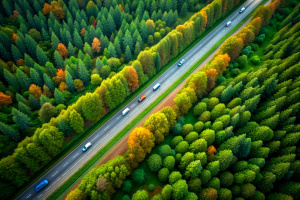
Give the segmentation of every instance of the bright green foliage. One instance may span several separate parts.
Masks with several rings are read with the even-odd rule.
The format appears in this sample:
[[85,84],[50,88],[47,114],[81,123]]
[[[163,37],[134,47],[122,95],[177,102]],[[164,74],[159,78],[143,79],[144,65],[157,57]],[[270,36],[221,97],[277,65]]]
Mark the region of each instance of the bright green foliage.
[[200,138],[204,139],[207,143],[207,147],[208,146],[212,145],[215,139],[215,131],[213,130],[208,129],[203,131],[202,132],[199,136],[199,138]]
[[173,187],[171,185],[167,184],[168,185],[165,185],[163,189],[161,194],[162,194],[163,199],[167,200],[171,199],[171,198],[173,191]]
[[208,186],[208,187],[215,188],[213,189],[219,190],[220,188],[220,180],[216,177],[214,177],[209,181]]
[[240,113],[239,117],[239,121],[237,125],[239,127],[244,127],[248,122],[251,118],[251,113],[249,111],[245,111],[241,113]]
[[204,169],[203,171],[202,169],[202,173],[201,171],[200,177],[202,184],[206,184],[210,181],[212,176],[210,171],[206,169]]
[[182,131],[182,135],[185,136],[187,135],[194,130],[193,127],[193,125],[191,124],[185,124],[184,126],[183,124]]
[[148,200],[149,198],[148,193],[144,190],[138,190],[137,192],[133,194],[132,199],[133,200]]
[[281,147],[293,146],[293,145],[297,144],[298,140],[299,142],[300,136],[300,132],[295,132],[297,133],[291,133],[286,135],[281,142]]
[[64,104],[64,102],[65,100],[63,95],[61,91],[59,91],[56,87],[54,91],[54,96],[57,104]]
[[185,153],[181,158],[180,161],[180,165],[178,167],[179,169],[184,170],[193,160],[194,162],[195,157],[194,159],[194,154],[190,152]]
[[163,166],[171,171],[174,169],[175,163],[175,158],[172,156],[168,156],[164,158],[163,162]]
[[190,144],[195,141],[198,137],[198,133],[193,131],[194,132],[190,132],[185,138],[185,142],[186,141]]
[[218,122],[219,121],[223,123],[224,127],[227,127],[229,125],[230,121],[230,115],[224,115],[220,117],[215,120],[215,122]]
[[219,99],[215,97],[211,97],[208,102],[207,105],[208,105],[208,109],[211,111],[218,103],[219,105]]
[[79,133],[83,132],[84,122],[83,118],[81,116],[76,110],[72,110],[69,115],[68,120],[69,125],[78,133]]
[[199,117],[203,112],[207,110],[207,104],[203,102],[201,102],[197,104],[194,108],[194,115],[197,117]]
[[194,131],[197,131],[195,132],[200,133],[202,130],[204,126],[203,122],[199,121],[198,122],[194,124]]
[[136,184],[141,184],[145,183],[146,179],[147,179],[147,175],[143,169],[136,169],[132,174],[131,176],[133,180]]
[[206,167],[206,169],[210,171],[211,172],[211,176],[215,176],[219,173],[220,169],[220,165],[219,161],[215,161],[208,163]]
[[275,115],[271,117],[262,121],[261,121],[260,125],[263,126],[267,126],[272,129],[276,129],[275,128],[277,125],[279,121],[279,115]]
[[170,145],[171,145],[172,148],[175,148],[182,140],[183,142],[183,137],[181,136],[177,136],[173,137],[173,138]]
[[195,140],[192,144],[190,144],[189,150],[194,153],[202,152],[206,152],[207,148],[207,144],[206,140],[202,139],[197,139],[199,140]]
[[257,95],[252,98],[245,101],[244,104],[246,107],[246,109],[252,113],[256,108],[258,104],[260,101],[260,95]]
[[161,168],[162,164],[162,159],[160,155],[156,154],[152,154],[149,158],[148,161],[148,165],[150,170],[154,172],[156,172]]
[[175,148],[176,153],[182,153],[182,154],[187,152],[189,148],[189,146],[188,142],[184,141],[180,141],[182,142],[179,142],[177,146]]
[[220,121],[215,121],[212,125],[212,129],[216,132],[223,130],[223,123]]
[[[165,182],[168,181],[169,177],[169,174],[170,172],[168,168],[163,168],[159,170],[158,173],[158,177],[161,182]],[[175,163],[175,158],[174,160],[174,165]]]
[[179,180],[182,179],[182,176],[180,172],[178,171],[173,171],[169,176],[169,183],[172,184],[173,184]]
[[173,195],[172,193],[173,199],[178,200],[182,199],[184,196],[188,194],[188,186],[185,180],[178,180],[177,182],[173,184]]
[[225,105],[222,103],[221,103],[217,105],[212,109],[211,114],[211,119],[214,120],[223,115],[225,109]]
[[265,159],[263,158],[252,158],[247,161],[249,162],[247,163],[256,165],[261,168],[265,165]]
[[166,117],[163,113],[156,113],[152,115],[151,114],[150,118],[145,121],[144,126],[146,128],[147,128],[154,134],[156,143],[161,143],[164,139],[164,138],[169,132],[169,125],[168,121]]
[[202,113],[198,119],[200,121],[204,123],[210,120],[211,116],[211,115],[210,111],[206,111]]
[[220,169],[221,171],[225,171],[230,165],[231,161],[232,163],[233,155],[231,150],[222,150],[224,151],[219,151],[214,158],[215,161],[219,161],[220,165]]
[[87,93],[86,95],[82,97],[82,105],[81,109],[84,117],[85,117],[85,119],[93,121],[98,121],[105,113],[105,112],[103,104],[100,99],[98,94],[96,93]]
[[274,164],[268,167],[267,170],[271,172],[276,175],[276,179],[280,180],[280,178],[281,180],[286,173],[287,173],[290,168],[290,163],[277,163],[279,164]]
[[226,87],[224,86],[217,86],[219,87],[215,87],[209,94],[210,99],[211,97],[215,97],[218,98]]
[[197,161],[192,161],[186,168],[185,174],[184,174],[186,178],[190,178],[189,177],[193,178],[197,178],[198,176],[201,172],[202,168],[200,160],[195,160]]

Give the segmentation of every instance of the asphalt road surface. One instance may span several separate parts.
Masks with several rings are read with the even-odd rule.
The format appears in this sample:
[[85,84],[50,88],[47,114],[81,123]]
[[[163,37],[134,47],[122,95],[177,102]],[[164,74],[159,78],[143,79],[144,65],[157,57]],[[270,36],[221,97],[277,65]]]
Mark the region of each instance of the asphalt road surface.
[[[51,194],[82,166],[104,146],[119,132],[153,102],[165,91],[200,58],[235,26],[239,23],[254,9],[263,1],[261,0],[247,0],[242,6],[226,19],[209,34],[182,57],[178,61],[184,58],[185,62],[181,67],[177,67],[177,62],[174,64],[142,92],[128,104],[119,112],[116,114],[69,154],[35,183],[31,186],[17,198],[18,200],[41,199],[46,199]],[[49,180],[49,184],[37,193],[34,189],[38,183],[45,179]],[[82,151],[83,146],[90,141],[93,145],[85,152]],[[145,93],[147,97],[145,100],[139,103],[138,98]],[[124,116],[122,115],[122,111],[127,107],[131,110]],[[153,86],[158,83],[162,85],[155,91],[153,91]],[[229,27],[224,27],[228,21],[232,22]],[[239,11],[243,7],[247,8],[240,14]]]

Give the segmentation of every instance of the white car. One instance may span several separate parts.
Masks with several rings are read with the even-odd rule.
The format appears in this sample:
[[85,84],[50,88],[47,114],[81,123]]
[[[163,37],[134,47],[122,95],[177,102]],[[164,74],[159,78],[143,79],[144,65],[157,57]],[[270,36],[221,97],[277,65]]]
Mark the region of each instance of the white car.
[[245,7],[241,8],[242,9],[238,12],[241,13],[245,10]]
[[180,66],[186,61],[183,59],[179,61],[178,66]]
[[92,145],[91,142],[88,142],[82,149],[83,152],[87,151]]
[[226,27],[227,27],[233,22],[229,21],[226,23]]

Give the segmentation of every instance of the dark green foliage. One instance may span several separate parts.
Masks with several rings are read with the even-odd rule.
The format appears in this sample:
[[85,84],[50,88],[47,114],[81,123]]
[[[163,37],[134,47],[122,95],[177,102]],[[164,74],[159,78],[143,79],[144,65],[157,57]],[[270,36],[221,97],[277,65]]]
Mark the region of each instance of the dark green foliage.
[[163,166],[171,171],[174,169],[175,163],[175,158],[172,156],[168,156],[164,158],[163,162]]
[[233,155],[231,150],[222,150],[224,151],[219,151],[214,158],[215,161],[219,161],[220,165],[220,169],[221,171],[225,171],[230,165],[231,161],[232,163]]
[[206,169],[210,171],[211,172],[211,176],[215,176],[219,173],[220,169],[220,165],[219,161],[212,161],[214,162],[209,162],[206,167]]
[[165,158],[167,156],[172,156],[173,154],[171,147],[168,145],[163,145],[159,147],[159,149],[158,154],[163,158]]
[[20,135],[18,131],[17,131],[13,128],[8,125],[4,124],[5,123],[0,122],[0,131],[1,131],[3,135],[5,135],[9,136],[12,140],[17,142],[18,140],[19,142],[20,136]]
[[145,183],[146,179],[147,179],[147,175],[143,169],[136,169],[132,174],[131,176],[133,181],[137,184],[141,184]]
[[198,122],[194,124],[194,131],[197,131],[195,132],[200,133],[202,130],[204,126],[203,122],[199,121]]
[[182,140],[183,142],[183,137],[181,136],[175,136],[172,140],[170,145],[171,145],[172,148],[175,148]]
[[149,158],[148,161],[148,165],[150,170],[156,172],[161,168],[162,164],[162,159],[160,155],[156,154],[152,154]]
[[163,168],[159,170],[158,173],[158,177],[161,182],[166,182],[169,178],[169,176],[170,172],[168,168]]
[[122,189],[123,191],[128,193],[131,192],[132,188],[132,184],[131,180],[125,180],[123,183]]
[[18,126],[20,130],[25,130],[29,128],[32,124],[32,122],[30,118],[25,114],[14,108],[12,110],[13,120]]
[[183,124],[182,131],[182,135],[185,136],[194,130],[193,127],[193,125],[191,124],[185,124],[184,126]]
[[256,187],[252,184],[250,183],[246,183],[248,184],[241,185],[241,196],[245,198],[248,198],[254,195],[255,193]]
[[218,198],[224,200],[228,200],[232,199],[232,194],[231,190],[230,190],[226,188],[221,188],[218,192]]
[[221,174],[220,175],[219,177],[221,186],[224,187],[228,187],[232,185],[234,180],[234,177],[232,173],[228,171],[225,172]]

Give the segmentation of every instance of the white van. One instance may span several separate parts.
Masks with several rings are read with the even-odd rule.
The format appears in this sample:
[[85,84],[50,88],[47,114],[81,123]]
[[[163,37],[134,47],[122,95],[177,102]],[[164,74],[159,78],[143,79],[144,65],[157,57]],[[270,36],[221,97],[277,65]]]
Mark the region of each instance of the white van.
[[125,108],[122,112],[123,117],[124,116],[129,112],[129,108]]
[[153,87],[153,91],[157,90],[160,86],[160,83],[158,83]]

